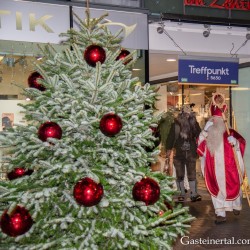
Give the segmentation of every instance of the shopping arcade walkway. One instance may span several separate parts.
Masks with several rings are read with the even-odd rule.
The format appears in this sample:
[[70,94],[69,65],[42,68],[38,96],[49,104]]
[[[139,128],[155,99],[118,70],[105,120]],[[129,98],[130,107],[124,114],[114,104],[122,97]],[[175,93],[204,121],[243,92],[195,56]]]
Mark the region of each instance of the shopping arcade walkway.
[[[232,212],[227,212],[227,220],[224,224],[217,225],[214,223],[215,217],[214,210],[210,196],[207,191],[205,185],[204,180],[198,168],[197,170],[198,188],[199,192],[202,196],[202,201],[196,202],[192,202],[188,199],[184,205],[189,207],[191,214],[197,219],[191,223],[191,228],[189,229],[189,233],[188,238],[183,239],[184,243],[188,240],[191,242],[198,241],[205,239],[221,240],[220,244],[207,244],[183,245],[179,239],[177,240],[173,250],[180,250],[212,249],[227,250],[250,250],[250,208],[246,198],[243,199],[243,208],[239,216],[235,216]],[[244,241],[245,244],[235,245],[237,244],[225,244],[225,243],[230,243],[229,240],[236,242],[237,240]]]

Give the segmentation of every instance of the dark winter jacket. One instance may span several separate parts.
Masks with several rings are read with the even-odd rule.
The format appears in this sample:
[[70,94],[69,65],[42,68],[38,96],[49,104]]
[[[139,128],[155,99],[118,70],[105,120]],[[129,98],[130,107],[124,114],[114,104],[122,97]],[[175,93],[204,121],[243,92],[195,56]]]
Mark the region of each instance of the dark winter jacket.
[[[182,147],[184,146],[184,142],[186,141],[187,145],[186,149],[191,152],[194,157],[196,157],[197,153],[196,154],[197,145],[196,141],[201,131],[200,127],[198,123],[199,122],[195,122],[195,129],[194,129],[190,131],[190,135],[188,139],[184,140],[180,135],[180,126],[176,120],[175,121],[171,126],[170,131],[167,138],[165,146],[167,150],[170,150],[175,149],[175,157],[182,157],[186,150]],[[189,145],[189,150],[188,147],[188,143]]]

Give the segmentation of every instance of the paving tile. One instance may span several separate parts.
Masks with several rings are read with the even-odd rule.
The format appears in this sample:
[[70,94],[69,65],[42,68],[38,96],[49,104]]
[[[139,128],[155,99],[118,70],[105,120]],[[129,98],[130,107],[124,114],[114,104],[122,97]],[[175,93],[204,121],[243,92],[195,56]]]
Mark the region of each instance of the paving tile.
[[[180,238],[177,240],[175,245],[173,249],[175,250],[210,249],[224,249],[226,250],[231,249],[235,250],[239,249],[242,250],[246,249],[250,249],[250,208],[246,199],[243,199],[243,208],[239,216],[235,216],[232,212],[227,212],[227,220],[224,224],[217,225],[214,223],[215,217],[213,205],[211,200],[207,199],[197,202],[186,202],[184,205],[189,207],[190,213],[197,219],[191,223],[191,227],[187,236],[182,240],[187,243],[187,239],[190,243],[194,243],[196,244],[183,245]],[[230,244],[234,241],[235,243],[239,240],[245,244]]]

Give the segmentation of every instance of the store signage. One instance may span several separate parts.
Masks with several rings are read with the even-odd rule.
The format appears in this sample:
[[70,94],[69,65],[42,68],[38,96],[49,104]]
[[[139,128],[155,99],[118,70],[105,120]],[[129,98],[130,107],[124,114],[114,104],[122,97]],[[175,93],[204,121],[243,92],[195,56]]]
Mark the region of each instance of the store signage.
[[180,57],[178,65],[178,78],[179,84],[197,84],[220,85],[226,85],[233,86],[238,85],[238,66],[239,64],[238,59],[215,58],[211,58],[203,57],[204,58],[196,57]]
[[[5,40],[24,41],[31,42],[52,43],[57,44],[61,43],[64,38],[60,37],[59,34],[64,33],[70,28],[69,6],[44,3],[36,3],[27,1],[1,0],[0,9],[0,39]],[[123,29],[125,38],[122,44],[123,47],[134,49],[148,49],[148,43],[147,14],[131,12],[114,11],[108,10],[90,9],[91,17],[99,17],[103,14],[108,12],[109,15],[105,23],[114,34],[118,29]],[[73,10],[79,17],[84,18],[85,8],[73,7]],[[77,28],[76,24],[73,28]]]
[[37,42],[46,43],[48,42],[58,44],[56,43],[61,43],[62,39],[59,34],[66,31],[69,27],[70,23],[69,18],[69,13],[68,6],[55,5],[49,4],[20,1],[6,0],[1,0],[0,9],[0,38],[3,40],[11,40],[18,41]]
[[184,6],[190,6],[207,7],[220,9],[237,10],[246,11],[250,11],[250,1],[248,0],[222,0],[224,1],[216,0],[206,1],[205,3],[205,0],[184,0]]

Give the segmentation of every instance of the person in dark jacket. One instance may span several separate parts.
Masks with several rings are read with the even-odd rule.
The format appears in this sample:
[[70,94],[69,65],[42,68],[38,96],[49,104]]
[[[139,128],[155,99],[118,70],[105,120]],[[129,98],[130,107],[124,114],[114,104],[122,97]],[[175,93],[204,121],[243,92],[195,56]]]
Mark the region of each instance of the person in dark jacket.
[[180,192],[178,199],[182,203],[185,199],[185,191],[184,182],[185,170],[186,168],[190,191],[190,198],[193,202],[201,200],[201,196],[197,193],[196,169],[197,149],[197,145],[196,141],[199,136],[201,129],[196,119],[195,114],[191,109],[190,106],[184,106],[179,114],[172,124],[166,142],[165,146],[167,150],[167,161],[172,149],[176,150],[175,151],[173,163],[176,170],[176,181],[177,187]]

